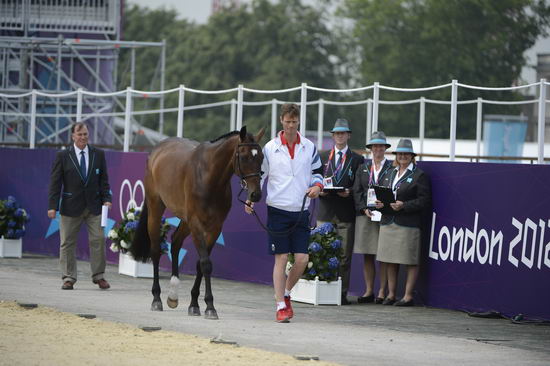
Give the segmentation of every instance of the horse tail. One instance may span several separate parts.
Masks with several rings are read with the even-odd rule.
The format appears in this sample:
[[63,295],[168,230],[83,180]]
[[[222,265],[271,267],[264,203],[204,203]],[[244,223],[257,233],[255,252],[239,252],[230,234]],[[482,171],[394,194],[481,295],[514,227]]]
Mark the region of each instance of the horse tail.
[[150,257],[150,239],[148,231],[148,212],[147,205],[146,201],[144,201],[137,229],[136,229],[130,250],[133,257],[136,261],[141,261],[145,263]]

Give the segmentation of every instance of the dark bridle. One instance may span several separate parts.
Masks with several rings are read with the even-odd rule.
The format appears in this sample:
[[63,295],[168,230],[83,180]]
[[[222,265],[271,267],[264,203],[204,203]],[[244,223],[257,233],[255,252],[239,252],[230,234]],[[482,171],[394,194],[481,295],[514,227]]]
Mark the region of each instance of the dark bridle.
[[238,143],[235,155],[237,175],[240,179],[241,191],[247,189],[247,184],[246,179],[258,176],[260,179],[262,174],[261,169],[257,172],[252,173],[243,175],[241,167],[240,159],[239,148],[245,146],[252,148],[255,147],[261,152],[261,147],[258,143],[252,142],[247,143]]

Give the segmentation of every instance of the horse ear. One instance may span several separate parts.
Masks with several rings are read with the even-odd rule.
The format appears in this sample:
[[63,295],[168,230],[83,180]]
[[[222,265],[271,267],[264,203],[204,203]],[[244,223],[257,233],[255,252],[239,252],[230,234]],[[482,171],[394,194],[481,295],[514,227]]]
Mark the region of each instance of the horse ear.
[[240,131],[240,138],[241,142],[244,142],[246,140],[247,132],[246,126],[242,126],[241,130]]
[[266,128],[265,125],[258,133],[255,137],[255,141],[258,142],[261,140],[265,132]]

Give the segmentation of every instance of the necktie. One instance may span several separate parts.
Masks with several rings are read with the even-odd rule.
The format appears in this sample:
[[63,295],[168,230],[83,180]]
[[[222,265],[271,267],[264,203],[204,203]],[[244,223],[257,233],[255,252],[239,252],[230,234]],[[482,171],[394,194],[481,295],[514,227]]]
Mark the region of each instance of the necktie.
[[339,151],[337,154],[338,158],[336,162],[336,174],[337,178],[339,178],[341,174],[342,170],[342,165],[341,167],[342,161],[342,155],[343,155],[342,151]]
[[86,170],[85,155],[84,151],[81,151],[80,154],[81,154],[80,161],[80,171],[83,179],[86,180]]

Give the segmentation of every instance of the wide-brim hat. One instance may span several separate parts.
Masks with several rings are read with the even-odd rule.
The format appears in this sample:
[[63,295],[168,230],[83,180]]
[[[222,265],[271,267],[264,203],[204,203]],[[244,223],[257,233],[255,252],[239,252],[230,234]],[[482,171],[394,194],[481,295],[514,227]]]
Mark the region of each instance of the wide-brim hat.
[[400,139],[396,148],[392,153],[392,154],[403,153],[409,153],[415,156],[417,155],[414,151],[412,143],[413,142],[409,139]]
[[338,118],[340,119],[337,119],[332,130],[331,129],[331,133],[340,132],[347,132],[351,133],[352,132],[350,128],[349,129],[349,124],[347,120],[342,118]]
[[366,145],[367,149],[371,149],[372,145],[378,144],[381,145],[385,145],[386,148],[388,148],[392,145],[387,142],[385,134],[383,131],[375,131],[377,132],[373,132],[370,139]]

